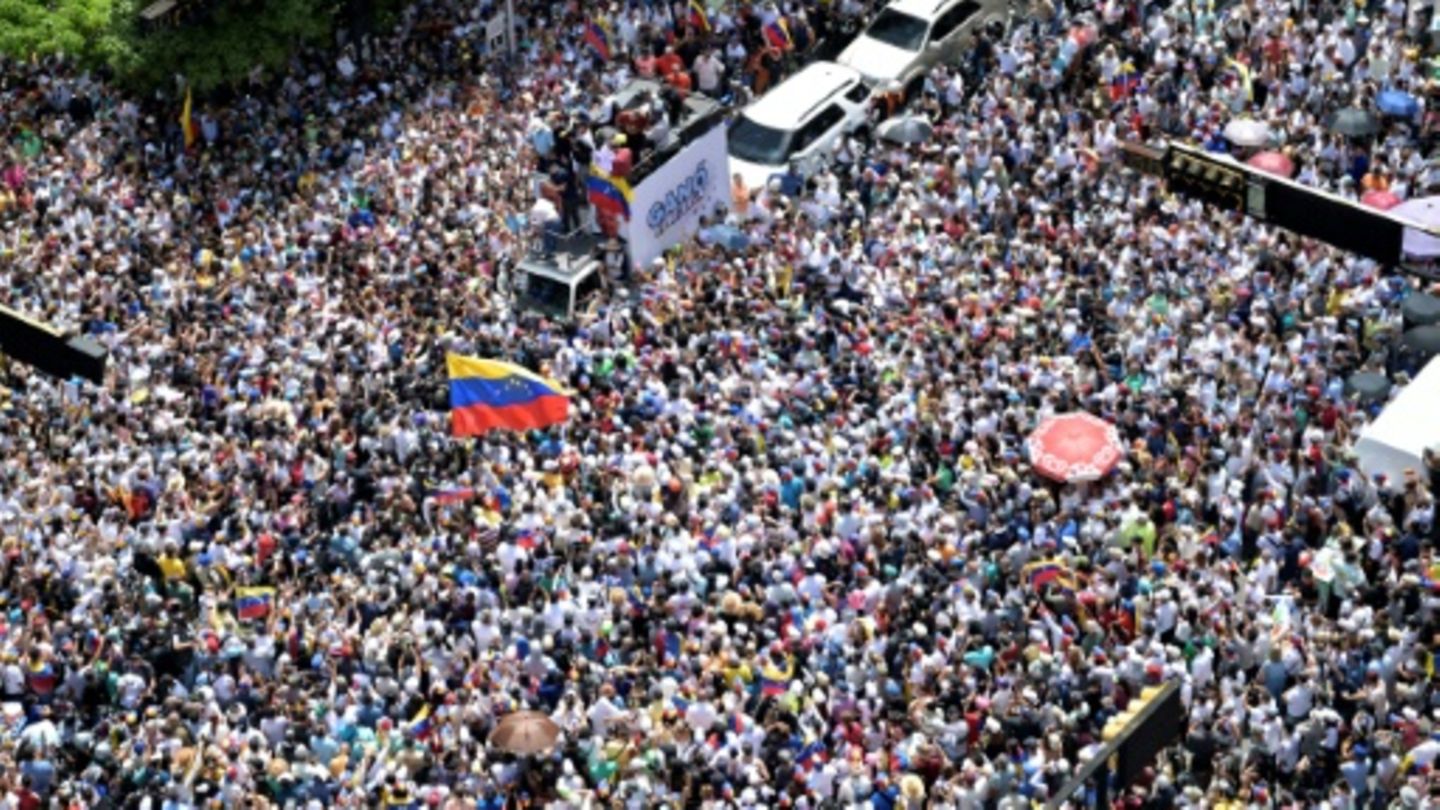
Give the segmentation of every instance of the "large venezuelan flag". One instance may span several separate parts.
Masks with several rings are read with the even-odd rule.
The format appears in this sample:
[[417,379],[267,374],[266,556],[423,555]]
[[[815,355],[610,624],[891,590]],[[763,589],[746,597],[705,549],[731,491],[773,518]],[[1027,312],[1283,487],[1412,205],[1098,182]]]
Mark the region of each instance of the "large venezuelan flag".
[[609,61],[611,57],[610,38],[608,26],[602,21],[592,18],[586,24],[583,41],[592,47],[603,61]]
[[592,165],[587,182],[587,192],[589,200],[594,207],[615,217],[630,218],[630,202],[632,198],[632,191],[624,178],[611,175],[597,166]]
[[565,421],[568,415],[569,400],[563,387],[559,384],[516,365],[501,361],[448,354],[447,361],[451,400],[452,434],[457,437],[478,435],[493,429],[527,430],[545,427]]

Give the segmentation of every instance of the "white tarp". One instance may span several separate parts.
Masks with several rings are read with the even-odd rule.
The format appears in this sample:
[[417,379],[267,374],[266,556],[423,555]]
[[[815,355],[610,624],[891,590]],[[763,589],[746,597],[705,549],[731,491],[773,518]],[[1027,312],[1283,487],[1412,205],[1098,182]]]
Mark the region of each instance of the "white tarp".
[[1376,419],[1363,429],[1356,446],[1360,467],[1370,477],[1382,472],[1398,486],[1407,468],[1422,474],[1425,469],[1421,455],[1426,448],[1440,448],[1440,356],[1430,360],[1420,373],[1387,404]]
[[635,267],[643,267],[662,255],[664,251],[698,232],[700,216],[714,214],[717,208],[729,209],[729,186],[725,171],[728,164],[726,129],[718,120],[715,126],[673,156],[632,190],[630,202],[630,218],[626,227],[630,258]]

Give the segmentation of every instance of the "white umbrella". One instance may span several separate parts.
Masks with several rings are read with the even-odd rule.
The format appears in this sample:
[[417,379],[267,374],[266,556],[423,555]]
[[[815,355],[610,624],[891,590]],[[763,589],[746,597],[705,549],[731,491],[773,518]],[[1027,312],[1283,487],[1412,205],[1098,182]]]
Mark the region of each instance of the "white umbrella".
[[1227,140],[1236,145],[1248,147],[1257,147],[1269,144],[1271,140],[1271,131],[1267,124],[1253,119],[1242,118],[1233,120],[1226,125],[1223,133]]
[[905,116],[885,120],[878,126],[877,133],[880,138],[894,143],[907,144],[916,144],[928,141],[933,135],[934,127],[928,120],[921,116]]
[[[1392,216],[1414,222],[1418,225],[1434,228],[1440,227],[1440,196],[1430,196],[1407,200],[1392,208],[1387,212]],[[1431,259],[1440,257],[1440,238],[1418,228],[1405,228],[1402,237],[1402,252],[1405,257],[1416,259]]]

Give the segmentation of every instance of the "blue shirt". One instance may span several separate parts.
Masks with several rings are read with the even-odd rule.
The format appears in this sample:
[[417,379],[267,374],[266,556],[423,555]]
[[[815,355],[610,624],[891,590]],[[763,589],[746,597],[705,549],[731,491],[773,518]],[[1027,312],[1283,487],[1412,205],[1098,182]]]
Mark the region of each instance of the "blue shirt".
[[46,795],[50,792],[56,771],[54,764],[46,759],[28,761],[21,766],[21,770],[29,779],[31,787],[36,793],[42,796]]
[[872,793],[870,799],[872,810],[893,810],[896,804],[896,800],[898,796],[898,788],[893,785],[889,785],[882,790],[877,790]]

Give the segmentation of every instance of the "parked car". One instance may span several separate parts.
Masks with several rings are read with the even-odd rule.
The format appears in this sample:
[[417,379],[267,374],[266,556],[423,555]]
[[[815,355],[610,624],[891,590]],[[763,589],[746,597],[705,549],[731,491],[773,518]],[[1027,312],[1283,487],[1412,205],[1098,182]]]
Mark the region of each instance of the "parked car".
[[788,173],[808,175],[835,150],[844,135],[865,124],[871,91],[857,70],[829,62],[817,62],[811,64],[778,85],[742,111],[732,125],[728,135],[730,173],[740,173],[747,185],[753,188],[763,185],[773,176]]
[[966,31],[972,22],[978,22],[983,7],[975,0],[899,0],[882,9],[875,18],[837,58],[840,63],[856,69],[874,86],[900,85],[913,92],[919,85],[930,68],[939,63],[956,59]]

